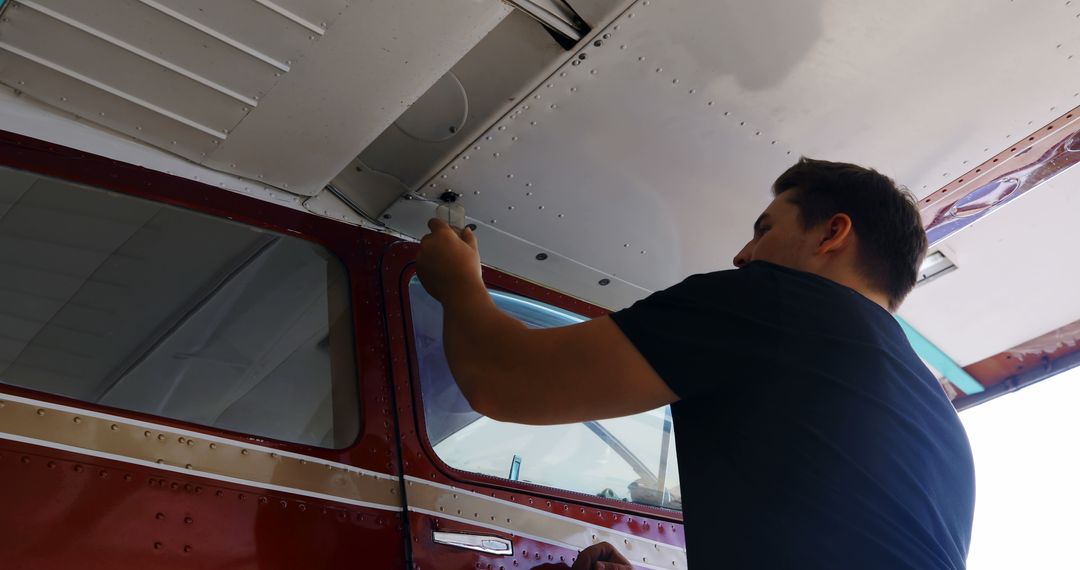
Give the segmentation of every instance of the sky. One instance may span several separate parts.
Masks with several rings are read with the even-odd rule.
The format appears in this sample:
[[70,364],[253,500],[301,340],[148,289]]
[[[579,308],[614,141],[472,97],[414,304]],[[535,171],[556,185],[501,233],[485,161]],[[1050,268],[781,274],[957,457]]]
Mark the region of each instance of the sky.
[[968,559],[968,570],[1041,569],[1080,568],[1080,550],[1075,547],[1080,538],[1080,367],[959,413],[972,445],[976,469],[976,505],[972,542]]

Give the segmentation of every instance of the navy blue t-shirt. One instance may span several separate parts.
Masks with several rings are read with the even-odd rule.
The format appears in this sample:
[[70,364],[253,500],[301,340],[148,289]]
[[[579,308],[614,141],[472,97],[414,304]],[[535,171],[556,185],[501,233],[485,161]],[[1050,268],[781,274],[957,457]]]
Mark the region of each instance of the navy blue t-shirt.
[[673,407],[690,568],[862,568],[959,569],[965,567],[974,507],[974,467],[968,440],[957,415],[938,382],[917,357],[895,319],[888,312],[855,291],[825,278],[764,262],[754,262],[741,269],[697,275],[611,315],[613,320],[680,399]]

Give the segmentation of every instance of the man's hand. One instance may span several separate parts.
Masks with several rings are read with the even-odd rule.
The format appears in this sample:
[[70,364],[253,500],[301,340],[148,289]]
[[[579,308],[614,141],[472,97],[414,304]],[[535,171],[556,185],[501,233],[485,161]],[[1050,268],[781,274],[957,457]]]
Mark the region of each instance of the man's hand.
[[471,229],[467,228],[459,232],[440,219],[431,219],[428,224],[430,232],[420,241],[420,251],[417,257],[417,274],[426,291],[444,305],[447,300],[466,292],[484,291],[477,240]]
[[602,542],[593,545],[582,551],[576,559],[572,568],[563,563],[548,563],[533,567],[531,570],[632,570],[632,566],[610,543]]
[[624,557],[610,544],[606,542],[601,542],[588,547],[580,553],[571,570],[631,570],[630,562]]

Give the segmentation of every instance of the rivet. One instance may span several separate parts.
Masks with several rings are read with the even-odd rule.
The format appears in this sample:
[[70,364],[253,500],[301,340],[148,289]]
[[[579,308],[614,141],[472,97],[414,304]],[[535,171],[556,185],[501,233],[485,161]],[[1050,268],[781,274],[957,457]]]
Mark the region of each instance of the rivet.
[[508,210],[514,210],[514,206],[510,205],[512,206],[508,206]]
[[480,193],[480,191],[478,190],[474,190],[473,193],[475,195],[479,195]]
[[[500,125],[497,130],[504,131],[506,130],[506,126],[504,125]],[[477,147],[475,150],[479,150]]]
[[160,542],[155,542],[154,545],[154,549],[158,549],[158,550],[162,549],[164,545]]
[[500,153],[499,152],[496,152],[492,154],[494,158],[498,158],[500,157]]
[[673,79],[672,82],[673,84],[677,84],[679,83],[679,79],[675,78],[677,79]]
[[490,224],[494,224],[493,225],[497,223],[497,220],[495,219],[491,219],[490,222]]
[[560,72],[559,77],[566,77],[566,72]]
[[73,469],[74,469],[74,471],[81,473],[84,469],[85,468],[81,465],[75,465]]
[[56,463],[52,461],[50,461],[47,463],[47,467],[51,469],[52,469],[56,467]]
[[250,452],[246,449],[241,449],[241,454],[244,455],[248,455],[249,453]]
[[45,415],[45,411],[42,409],[38,409],[36,412],[38,416],[43,416]]
[[209,446],[210,449],[216,449],[217,447],[216,443],[210,443]]
[[514,178],[514,175],[512,174],[507,174],[507,178],[510,179]]
[[533,192],[529,191],[531,192],[526,192],[526,196],[532,196],[533,194]]
[[65,102],[69,99],[67,98],[62,96],[60,99]]
[[191,439],[188,439],[186,443],[189,446],[193,446],[195,443],[195,441]]
[[190,545],[186,545],[183,547],[183,551],[186,553],[190,553],[193,549],[194,548]]
[[149,431],[144,431],[144,435],[145,437],[149,437],[151,436],[151,432]]
[[570,90],[570,92],[576,92],[577,90],[577,88],[576,87],[572,87],[568,90]]
[[116,424],[112,424],[109,428],[113,431],[115,431],[119,430],[119,426]]
[[545,208],[545,206],[541,205],[542,206],[538,206],[539,211],[540,210],[544,210]]
[[160,441],[164,441],[166,438],[167,437],[163,434],[159,434],[157,438]]
[[570,63],[574,66],[576,66],[580,65],[581,62],[579,60],[575,60]]
[[646,60],[645,56],[639,56],[638,59],[639,62],[644,62]]
[[548,258],[548,254],[544,253],[538,253],[535,257],[536,260],[541,261],[545,260]]
[[625,50],[627,49],[627,45],[626,44],[622,44],[621,46],[620,44],[620,50]]
[[181,436],[182,437],[178,437],[178,443],[182,444],[185,443],[185,438]]
[[165,514],[160,512],[158,512],[157,514],[156,512],[155,518],[158,520],[164,520],[165,518]]
[[599,280],[598,284],[601,286],[606,286],[610,284],[610,279],[606,278],[602,278],[604,279]]
[[591,75],[595,75],[597,74],[597,70],[596,69],[593,69],[589,71]]
[[27,456],[22,456],[21,458],[21,462],[24,464],[29,464],[30,462],[30,458]]
[[538,124],[537,123],[536,121],[532,121],[531,120],[530,125],[534,126]]
[[188,469],[192,469],[192,464],[185,464],[185,468]]
[[557,215],[557,218],[563,218],[564,216],[564,214],[561,214],[561,213]]
[[184,522],[186,524],[191,524],[194,522],[192,517],[185,517]]
[[164,464],[164,460],[159,458],[159,459],[156,460],[157,465],[158,464]]
[[73,422],[78,424],[79,423],[83,422],[82,421],[81,417],[79,417],[77,416],[73,418]]

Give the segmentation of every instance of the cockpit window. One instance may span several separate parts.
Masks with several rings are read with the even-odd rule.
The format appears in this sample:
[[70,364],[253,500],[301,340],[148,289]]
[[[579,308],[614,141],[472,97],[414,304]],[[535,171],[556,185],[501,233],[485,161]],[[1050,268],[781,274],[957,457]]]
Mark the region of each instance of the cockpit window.
[[346,272],[339,260],[320,246],[300,239],[169,206],[0,167],[0,382],[96,403],[280,440],[326,447],[344,447],[355,439],[359,427],[356,368]]
[[[442,309],[414,277],[409,288],[423,406],[429,442],[442,461],[456,469],[512,480],[517,480],[601,497],[681,510],[681,502],[674,436],[669,406],[632,416],[557,426],[531,426],[495,421],[472,410],[451,376],[442,346]],[[584,321],[584,317],[533,300],[503,292],[491,291],[492,298],[501,309],[533,328],[564,326]]]

